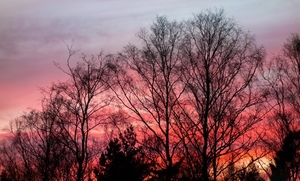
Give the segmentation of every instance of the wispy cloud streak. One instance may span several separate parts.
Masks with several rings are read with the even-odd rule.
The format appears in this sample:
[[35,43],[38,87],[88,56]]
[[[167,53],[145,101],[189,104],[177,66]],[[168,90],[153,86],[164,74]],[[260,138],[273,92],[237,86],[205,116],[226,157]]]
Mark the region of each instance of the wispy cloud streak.
[[63,74],[53,65],[53,61],[63,64],[67,56],[67,50],[63,42],[71,43],[75,39],[74,47],[84,53],[95,54],[102,50],[112,53],[121,50],[122,47],[130,42],[135,43],[137,39],[134,34],[142,27],[148,27],[157,15],[165,15],[172,19],[182,20],[191,17],[193,13],[198,13],[208,8],[223,7],[229,17],[235,18],[239,24],[254,33],[259,44],[264,44],[269,54],[275,53],[280,50],[283,43],[289,34],[300,30],[299,18],[300,14],[299,9],[300,3],[295,0],[270,0],[262,1],[258,0],[241,2],[237,0],[219,0],[215,1],[193,0],[164,0],[145,1],[131,0],[98,0],[76,1],[66,0],[62,1],[12,0],[3,0],[0,4],[0,117],[0,127],[29,107],[37,107],[40,96],[38,88],[49,85],[53,82],[64,78]]

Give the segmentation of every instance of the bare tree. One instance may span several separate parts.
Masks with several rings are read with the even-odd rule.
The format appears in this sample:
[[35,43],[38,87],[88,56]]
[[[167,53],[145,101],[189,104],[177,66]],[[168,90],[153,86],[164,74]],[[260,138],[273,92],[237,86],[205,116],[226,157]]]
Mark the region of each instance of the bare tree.
[[[265,55],[264,49],[255,45],[254,37],[240,28],[234,20],[225,17],[224,11],[221,9],[214,12],[209,10],[206,12],[195,15],[193,19],[189,20],[186,24],[184,49],[185,64],[183,81],[187,87],[186,96],[186,104],[182,107],[184,111],[178,116],[177,124],[181,127],[179,135],[184,138],[185,150],[187,157],[190,156],[191,172],[194,170],[200,174],[195,178],[205,180],[217,180],[219,176],[229,165],[229,158],[233,163],[237,162],[248,155],[250,149],[255,148],[254,144],[256,139],[254,130],[261,119],[262,113],[262,104],[264,100],[264,96],[259,90],[257,82],[260,67],[263,63]],[[199,165],[200,171],[193,167]]]
[[82,61],[74,67],[71,66],[70,59],[77,52],[72,50],[72,47],[68,47],[69,51],[69,56],[67,60],[67,70],[63,69],[57,64],[56,64],[69,78],[69,80],[65,82],[60,82],[52,85],[49,90],[43,93],[50,95],[47,100],[48,104],[52,106],[52,109],[58,117],[57,123],[60,129],[60,134],[57,138],[69,149],[73,156],[75,163],[72,169],[73,178],[78,181],[84,180],[90,172],[92,172],[91,162],[99,152],[97,145],[99,145],[95,136],[93,136],[93,131],[101,124],[105,124],[108,118],[109,106],[112,98],[109,96],[108,91],[109,88],[108,83],[110,76],[107,61],[109,57],[102,54],[95,56],[90,56],[82,55]]
[[300,111],[300,86],[300,38],[299,34],[294,34],[289,37],[284,45],[282,52],[271,60],[267,66],[268,70],[264,73],[264,77],[267,82],[267,88],[270,93],[270,99],[271,97],[270,105],[273,109],[273,113],[271,116],[272,122],[270,122],[272,128],[276,128],[279,138],[277,139],[281,140],[291,131],[296,131],[298,130]]
[[53,180],[68,179],[69,173],[68,167],[70,169],[72,165],[68,159],[69,155],[67,148],[54,136],[58,134],[59,129],[56,123],[56,116],[47,111],[48,110],[38,111],[33,110],[25,114],[13,121],[10,128],[11,134],[9,138],[2,144],[0,149],[1,157],[1,165],[10,177],[15,180],[37,180],[46,181]]
[[164,17],[158,17],[151,27],[151,32],[143,29],[137,34],[142,42],[141,48],[131,45],[126,46],[124,52],[120,53],[117,59],[119,67],[118,73],[116,76],[116,81],[118,85],[118,89],[113,89],[117,97],[124,107],[132,113],[131,116],[136,119],[137,124],[141,126],[145,141],[144,147],[148,152],[149,159],[156,163],[156,168],[163,174],[158,174],[160,178],[165,177],[165,180],[171,180],[176,171],[174,166],[180,159],[176,158],[178,155],[178,149],[180,141],[174,133],[173,123],[174,121],[174,113],[179,104],[179,100],[183,92],[183,87],[180,82],[181,72],[181,44],[183,25],[174,21],[170,22]]
[[268,120],[269,120],[268,125],[269,133],[265,139],[265,143],[273,153],[276,152],[276,153],[280,151],[284,145],[285,139],[287,136],[299,131],[300,105],[300,38],[300,34],[292,34],[287,40],[283,47],[282,52],[281,52],[271,60],[267,66],[267,69],[263,75],[266,82],[266,88],[270,95],[269,107],[272,107],[272,112],[270,112]]
[[[19,155],[16,149],[12,146],[11,142],[6,141],[2,141],[1,143],[0,150],[0,154],[1,154],[0,158],[0,162],[2,170],[7,173],[7,177],[11,178],[12,181],[16,181],[18,180],[22,181],[22,178],[25,178],[23,174],[23,169],[22,165],[19,164],[19,159],[18,161]],[[11,139],[9,136],[9,140]]]
[[[64,82],[54,83],[50,88],[42,89],[43,96],[42,105],[42,111],[33,111],[18,118],[11,124],[12,140],[11,144],[4,144],[0,151],[5,156],[0,159],[5,170],[11,175],[18,172],[19,178],[26,180],[74,180],[81,181],[87,178],[93,169],[91,162],[99,156],[100,151],[98,137],[96,130],[101,124],[106,124],[112,116],[112,111],[109,106],[112,99],[108,92],[109,88],[113,84],[108,84],[110,77],[109,70],[108,57],[101,54],[97,56],[90,56],[82,55],[82,62],[77,63],[73,68],[69,59],[78,51],[73,51],[72,47],[68,47],[69,52],[69,56],[67,60],[67,69],[63,69],[58,64],[54,64],[65,73],[69,79]],[[14,151],[10,153],[18,153],[15,155],[9,154],[9,151]],[[5,165],[6,160],[9,164]],[[10,168],[15,165],[15,168]]]

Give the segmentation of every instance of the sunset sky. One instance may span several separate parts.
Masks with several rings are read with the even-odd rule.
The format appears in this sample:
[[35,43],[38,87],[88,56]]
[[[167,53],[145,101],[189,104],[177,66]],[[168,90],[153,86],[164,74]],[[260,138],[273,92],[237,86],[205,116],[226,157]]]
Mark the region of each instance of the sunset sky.
[[58,62],[64,67],[68,52],[65,43],[70,44],[74,39],[74,49],[81,49],[79,53],[74,56],[73,61],[78,61],[81,53],[90,54],[97,54],[102,50],[106,53],[115,53],[127,44],[137,42],[135,35],[142,27],[149,27],[157,15],[165,15],[170,19],[182,20],[190,18],[195,14],[210,8],[224,8],[227,17],[234,18],[238,24],[255,35],[258,45],[264,45],[269,57],[278,53],[286,39],[292,33],[300,33],[300,0],[294,0],[210,0],[84,0],[38,0],[0,0],[0,128],[6,126],[10,120],[20,115],[29,108],[39,108],[39,101],[41,95],[38,87],[46,87],[59,80],[64,80],[66,76],[54,66],[53,62]]

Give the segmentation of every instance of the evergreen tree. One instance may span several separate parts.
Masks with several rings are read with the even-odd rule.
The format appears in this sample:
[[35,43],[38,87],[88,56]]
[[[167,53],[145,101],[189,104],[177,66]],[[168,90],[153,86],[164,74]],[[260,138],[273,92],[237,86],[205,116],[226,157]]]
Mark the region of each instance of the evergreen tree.
[[290,131],[287,135],[284,140],[283,144],[280,150],[276,152],[276,157],[274,158],[275,164],[270,165],[272,173],[271,178],[270,176],[271,181],[295,181],[300,179],[300,131],[294,131],[296,132]]
[[110,141],[105,151],[101,155],[99,162],[99,168],[95,168],[94,170],[97,180],[106,181],[114,181],[123,180],[138,181],[142,180],[148,175],[149,165],[144,161],[143,156],[141,152],[141,147],[136,147],[137,140],[132,125],[124,131],[124,133],[119,135],[119,138],[115,138]]

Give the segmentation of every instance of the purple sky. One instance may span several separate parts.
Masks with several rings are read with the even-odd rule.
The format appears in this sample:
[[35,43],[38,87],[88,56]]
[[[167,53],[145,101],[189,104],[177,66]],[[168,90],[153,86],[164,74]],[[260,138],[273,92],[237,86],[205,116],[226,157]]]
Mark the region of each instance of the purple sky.
[[[39,0],[0,0],[0,128],[7,125],[9,121],[20,115],[29,108],[38,108],[41,95],[38,87],[46,87],[59,80],[64,80],[64,74],[54,66],[53,61],[58,62],[63,66],[68,53],[64,41],[69,44],[74,40],[74,48],[85,54],[97,54],[102,50],[106,53],[114,53],[121,50],[128,43],[135,43],[137,39],[135,35],[141,27],[149,27],[157,15],[165,15],[170,19],[181,20],[191,18],[193,14],[198,13],[208,8],[223,7],[228,17],[232,17],[245,29],[256,35],[258,45],[264,45],[269,56],[278,53],[286,39],[292,33],[300,33],[300,0],[250,0],[246,1],[236,0],[113,0]],[[73,61],[79,60],[80,52],[74,56]]]

